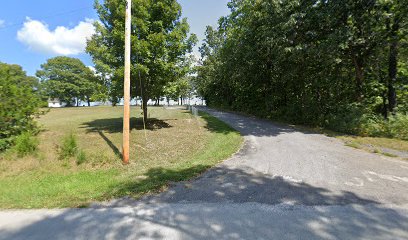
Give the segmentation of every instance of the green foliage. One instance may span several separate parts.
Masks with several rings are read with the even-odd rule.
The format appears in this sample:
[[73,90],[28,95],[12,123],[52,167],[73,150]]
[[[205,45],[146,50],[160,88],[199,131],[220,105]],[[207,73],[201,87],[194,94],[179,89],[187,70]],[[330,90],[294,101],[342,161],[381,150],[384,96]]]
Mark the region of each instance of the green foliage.
[[36,139],[30,132],[26,132],[16,137],[14,149],[15,149],[19,157],[22,157],[33,153],[37,150],[39,143],[38,139]]
[[104,89],[98,85],[98,79],[92,71],[86,66],[79,59],[67,57],[56,57],[47,60],[45,64],[41,65],[41,69],[35,74],[42,80],[45,95],[51,98],[57,98],[69,105],[76,99],[90,101],[92,97],[100,96]]
[[76,135],[72,133],[70,133],[63,138],[61,146],[59,146],[59,159],[61,160],[68,159],[68,158],[76,156],[78,152],[78,147]]
[[[351,133],[374,132],[375,125],[386,121],[388,127],[399,127],[398,123],[391,126],[392,116],[388,121],[381,120],[395,114],[406,114],[408,109],[407,81],[408,77],[408,53],[407,49],[408,17],[407,0],[398,1],[364,0],[348,1],[338,0],[330,1],[274,0],[268,1],[232,0],[229,4],[231,14],[220,19],[218,28],[207,27],[205,42],[200,49],[202,55],[201,64],[197,69],[198,74],[194,81],[194,85],[210,106],[225,108],[271,118],[284,120],[299,124],[328,127],[334,130]],[[386,133],[395,137],[399,134]]]
[[41,100],[38,93],[39,84],[37,79],[33,77],[28,77],[19,65],[11,65],[0,62],[0,151],[3,151],[13,145],[16,137],[25,132],[31,131],[34,132],[37,128],[33,119],[39,112],[38,108],[40,104]]
[[408,115],[398,114],[398,115],[391,117],[387,123],[387,132],[388,132],[390,136],[401,139],[406,140],[408,140]]
[[[132,5],[132,17],[131,80],[131,94],[132,98],[141,97],[146,107],[148,99],[161,97],[167,84],[185,76],[190,71],[190,61],[186,54],[192,51],[192,47],[197,40],[195,35],[188,36],[189,26],[186,19],[181,19],[181,5],[175,0],[133,0]],[[92,57],[98,72],[105,77],[110,97],[113,102],[117,102],[123,96],[124,50],[125,8],[125,1],[119,0],[106,0],[101,3],[97,0],[95,5],[100,21],[95,23],[96,33],[88,43],[87,51]],[[147,119],[147,110],[145,106],[144,113]]]
[[382,118],[374,116],[365,119],[362,123],[360,133],[362,135],[370,136],[375,137],[385,137],[396,138],[406,140],[408,140],[408,115],[398,114],[397,115],[389,117],[389,119],[385,120]]
[[179,97],[184,98],[189,97],[190,94],[192,90],[191,84],[189,80],[191,80],[188,78],[182,78],[176,81],[170,82],[165,86],[163,90],[163,94],[168,100],[170,99],[177,100]]
[[77,165],[80,165],[86,162],[87,161],[87,157],[85,152],[83,150],[79,150],[76,156],[76,161]]

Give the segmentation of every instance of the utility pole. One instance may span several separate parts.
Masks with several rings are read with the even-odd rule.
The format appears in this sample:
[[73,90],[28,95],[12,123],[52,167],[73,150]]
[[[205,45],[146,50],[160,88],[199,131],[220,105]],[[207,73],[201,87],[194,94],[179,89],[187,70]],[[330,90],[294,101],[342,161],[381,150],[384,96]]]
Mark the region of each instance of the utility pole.
[[129,162],[130,135],[130,72],[131,50],[131,4],[132,6],[131,0],[127,0],[126,3],[125,29],[125,61],[124,84],[124,107],[123,130],[123,164],[128,164]]

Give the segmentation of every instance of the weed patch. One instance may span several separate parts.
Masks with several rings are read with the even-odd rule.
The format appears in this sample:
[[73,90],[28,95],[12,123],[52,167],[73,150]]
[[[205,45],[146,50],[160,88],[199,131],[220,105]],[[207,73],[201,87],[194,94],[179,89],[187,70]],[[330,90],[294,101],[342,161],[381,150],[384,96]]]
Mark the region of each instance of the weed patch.
[[18,156],[21,157],[31,154],[35,153],[37,149],[39,144],[38,139],[37,139],[29,132],[24,132],[16,138],[14,148],[17,153]]

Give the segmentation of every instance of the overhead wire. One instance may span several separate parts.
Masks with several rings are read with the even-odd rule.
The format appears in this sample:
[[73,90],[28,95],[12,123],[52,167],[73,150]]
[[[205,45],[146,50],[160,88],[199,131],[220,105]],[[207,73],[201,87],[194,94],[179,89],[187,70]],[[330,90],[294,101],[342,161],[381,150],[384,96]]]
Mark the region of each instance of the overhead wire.
[[[39,17],[42,19],[40,20],[44,20],[56,17],[68,15],[76,13],[86,9],[91,9],[94,7],[92,6],[87,6],[89,7],[84,7],[71,10],[55,14],[43,17]],[[23,22],[17,23],[8,25],[1,28],[0,27],[0,31],[12,28],[17,26],[21,26],[24,25],[25,21]],[[36,18],[38,18],[37,16]]]

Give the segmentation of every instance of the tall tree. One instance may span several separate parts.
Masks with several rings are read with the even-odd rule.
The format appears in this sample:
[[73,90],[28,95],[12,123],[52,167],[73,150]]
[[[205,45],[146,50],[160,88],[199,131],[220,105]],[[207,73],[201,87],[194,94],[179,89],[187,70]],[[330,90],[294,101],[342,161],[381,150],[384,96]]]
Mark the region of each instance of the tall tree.
[[[175,0],[133,0],[132,5],[132,22],[131,73],[131,97],[142,97],[144,116],[147,120],[147,103],[150,98],[155,98],[163,92],[163,88],[169,82],[174,81],[185,75],[188,67],[188,60],[186,53],[191,52],[193,46],[197,40],[195,35],[188,36],[189,26],[186,19],[181,19],[181,5]],[[101,21],[95,23],[96,33],[88,43],[87,52],[92,56],[98,71],[110,76],[111,97],[118,99],[123,96],[124,51],[125,7],[125,0],[106,0],[101,3],[97,0],[94,5]]]
[[11,65],[0,62],[0,151],[4,150],[12,144],[15,137],[23,132],[35,130],[36,126],[33,118],[35,114],[39,112],[39,108],[41,101],[41,99],[38,93],[38,79],[34,77],[28,77],[19,65]]
[[93,95],[98,88],[97,83],[97,79],[93,71],[86,66],[81,60],[74,58],[66,57],[62,57],[49,58],[45,64],[41,65],[41,70],[37,71],[36,75],[40,78],[47,94],[51,98],[58,98],[62,101],[70,105],[75,98],[78,104],[78,100],[86,100],[89,106]]
[[400,0],[398,1],[381,1],[384,11],[386,35],[385,36],[388,44],[388,82],[387,86],[388,90],[388,109],[390,113],[395,113],[395,109],[397,105],[397,95],[395,86],[397,81],[398,69],[398,61],[399,47],[401,40],[407,37],[408,31],[407,27],[408,21],[408,8],[407,10],[408,0]]

